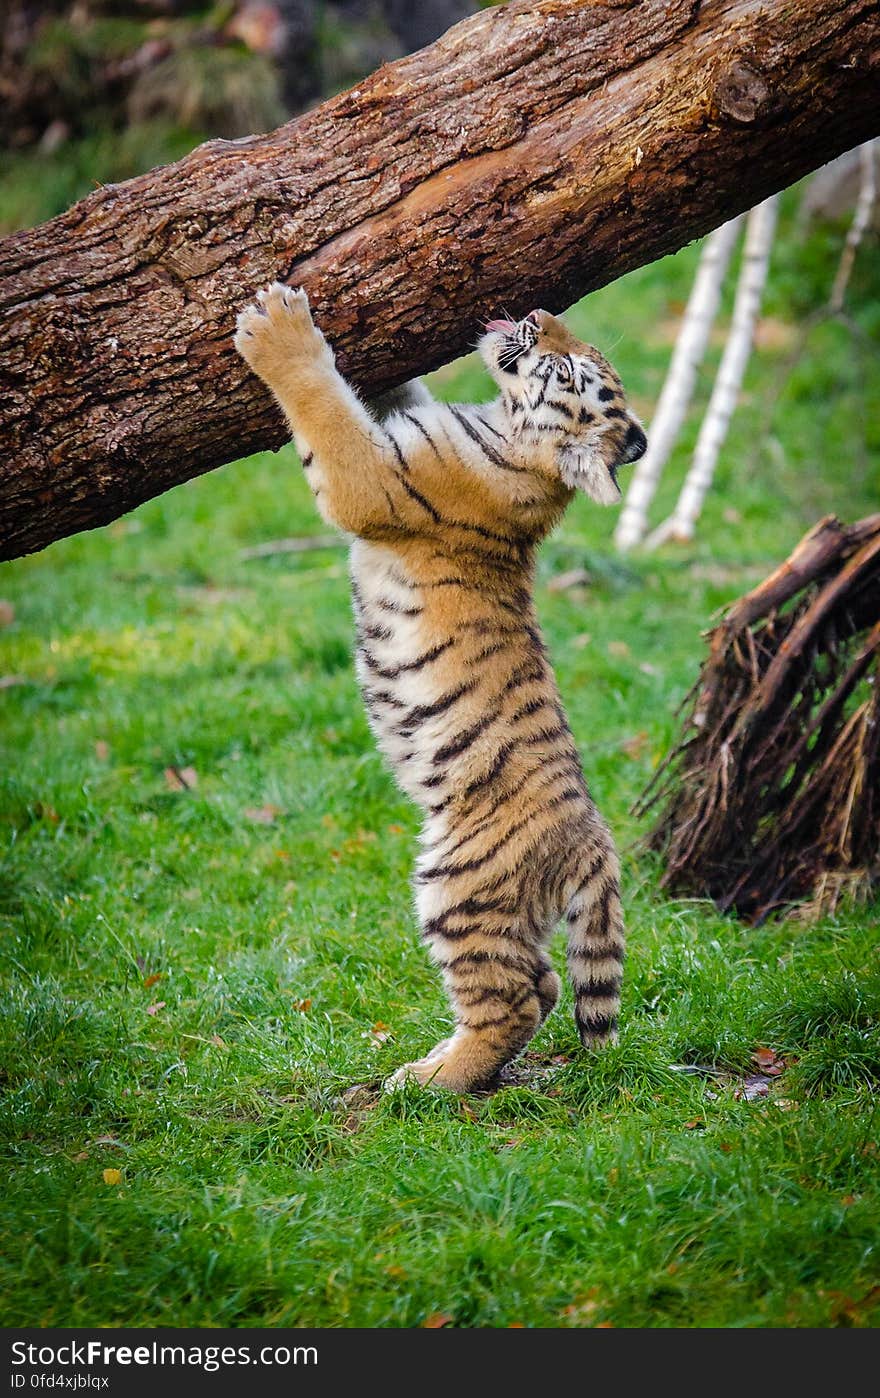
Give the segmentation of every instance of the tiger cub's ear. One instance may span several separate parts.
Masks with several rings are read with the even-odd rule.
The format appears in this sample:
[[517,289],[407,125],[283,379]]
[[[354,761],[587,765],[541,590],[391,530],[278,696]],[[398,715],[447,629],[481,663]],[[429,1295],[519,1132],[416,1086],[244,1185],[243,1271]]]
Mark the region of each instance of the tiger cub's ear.
[[571,488],[582,490],[599,504],[610,505],[618,502],[622,497],[615,478],[603,461],[596,447],[591,443],[571,442],[562,444],[557,450],[557,462],[562,480]]

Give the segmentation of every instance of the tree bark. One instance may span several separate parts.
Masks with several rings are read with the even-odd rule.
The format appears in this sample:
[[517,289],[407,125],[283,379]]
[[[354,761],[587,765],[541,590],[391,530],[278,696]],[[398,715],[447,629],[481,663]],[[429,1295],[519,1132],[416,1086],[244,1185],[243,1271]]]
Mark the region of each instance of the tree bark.
[[486,314],[563,308],[584,293],[703,234],[880,129],[878,0],[516,0],[463,21],[429,48],[381,69],[364,83],[266,136],[206,143],[180,163],[96,192],[50,223],[0,243],[0,412],[0,558],[28,553],[72,532],[102,524],[184,479],[285,439],[285,429],[272,400],[231,348],[235,314],[260,286],[275,278],[304,286],[344,374],[373,394],[464,352]]

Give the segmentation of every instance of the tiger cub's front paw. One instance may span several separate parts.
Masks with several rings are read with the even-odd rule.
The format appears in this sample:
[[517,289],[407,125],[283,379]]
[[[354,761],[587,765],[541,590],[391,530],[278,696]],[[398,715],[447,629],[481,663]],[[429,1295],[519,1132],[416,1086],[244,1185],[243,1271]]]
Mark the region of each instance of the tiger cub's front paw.
[[323,335],[313,322],[306,292],[276,282],[257,293],[257,300],[238,315],[234,340],[235,348],[255,373],[271,384],[276,371],[290,365],[291,360],[320,357],[332,359],[332,352]]

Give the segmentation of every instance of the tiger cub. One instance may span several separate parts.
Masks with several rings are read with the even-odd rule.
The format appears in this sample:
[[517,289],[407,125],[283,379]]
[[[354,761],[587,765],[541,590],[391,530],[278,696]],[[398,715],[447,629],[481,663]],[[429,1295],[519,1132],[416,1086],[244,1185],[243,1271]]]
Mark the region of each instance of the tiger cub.
[[554,926],[565,914],[577,1026],[584,1045],[597,1047],[615,1038],[624,948],[618,861],[612,840],[589,795],[537,622],[532,596],[536,546],[559,519],[577,488],[604,505],[618,501],[617,468],[643,455],[646,435],[626,405],[618,374],[596,349],[575,339],[558,318],[538,309],[519,321],[490,320],[478,347],[501,396],[481,406],[438,404],[419,381],[390,394],[371,412],[336,371],[332,349],[312,320],[305,292],[274,283],[238,318],[235,346],[250,367],[270,387],[286,416],[320,513],[352,537],[350,563],[357,636],[356,666],[371,726],[401,786],[425,812],[414,885],[422,935],[443,974],[455,1014],[455,1030],[424,1057],[394,1074],[464,1092],[486,1083],[527,1044],[556,1003],[561,984],[545,950]]

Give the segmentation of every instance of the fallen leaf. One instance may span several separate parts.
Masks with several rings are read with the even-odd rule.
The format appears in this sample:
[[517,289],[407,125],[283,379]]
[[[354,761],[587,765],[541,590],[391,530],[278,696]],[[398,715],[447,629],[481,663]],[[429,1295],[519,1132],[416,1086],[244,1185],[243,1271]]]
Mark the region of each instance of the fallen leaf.
[[210,1038],[209,1042],[213,1045],[219,1048],[226,1048],[226,1043],[219,1034],[213,1034]]
[[718,1147],[721,1151],[725,1153],[729,1153],[733,1151],[733,1146],[729,1143],[725,1142],[721,1142]]
[[102,1177],[105,1184],[110,1185],[117,1185],[121,1183],[122,1177],[121,1171],[117,1168],[105,1168],[102,1173]]
[[433,1313],[426,1318],[422,1323],[421,1328],[444,1328],[454,1324],[454,1317],[447,1313]]
[[147,1007],[147,1014],[154,1016],[166,1007],[166,1002],[156,1002]]
[[696,1118],[684,1123],[684,1128],[688,1130],[705,1129],[706,1124],[704,1120]]
[[774,1050],[764,1047],[758,1047],[751,1056],[752,1061],[765,1076],[780,1076],[786,1067],[785,1060],[777,1056]]
[[609,655],[616,658],[623,658],[628,657],[631,653],[631,648],[625,641],[619,640],[613,640],[609,642],[607,647]]
[[841,1197],[841,1202],[843,1205],[848,1207],[854,1205],[857,1201],[857,1196],[851,1193],[845,1195]]
[[768,1097],[772,1080],[763,1075],[757,1074],[744,1079],[734,1090],[734,1100],[752,1101]]
[[172,791],[186,791],[195,789],[198,784],[198,775],[195,769],[191,766],[181,768],[170,766],[164,769],[164,776],[167,787]]
[[161,978],[163,973],[157,972],[146,977],[143,982],[143,986],[146,990],[157,983]]
[[589,633],[581,633],[573,638],[572,643],[573,646],[578,649],[583,649],[592,642],[592,635]]
[[660,676],[661,672],[658,667],[649,662],[645,661],[646,662],[640,662],[639,667],[640,672],[650,677],[656,677]]
[[387,1275],[392,1278],[398,1280],[405,1279],[408,1275],[406,1269],[398,1265],[389,1265],[384,1270]]
[[641,755],[649,741],[649,736],[647,732],[643,730],[621,741],[620,746],[621,751],[629,757],[635,759]]
[[298,1012],[302,1013],[306,1013],[310,1010],[312,1003],[311,997],[303,999],[297,999],[293,1001],[292,1008]]
[[89,1158],[89,1150],[82,1150],[72,1157],[73,1162],[81,1163]]
[[880,1303],[880,1286],[874,1286],[860,1298],[854,1299],[839,1291],[831,1291],[826,1294],[831,1302],[831,1318],[836,1324],[861,1325],[865,1323],[865,1312],[872,1312]]
[[372,1027],[371,1032],[372,1037],[378,1042],[385,1042],[391,1037],[392,1031],[390,1026],[381,1021],[377,1021]]
[[12,624],[15,618],[15,609],[12,603],[4,599],[0,599],[0,627],[8,626]]
[[573,1302],[564,1307],[562,1314],[572,1320],[582,1323],[592,1324],[594,1315],[598,1312],[600,1303],[600,1291],[595,1287],[575,1298]]
[[108,761],[110,754],[110,745],[104,740],[96,740],[94,747],[96,757],[101,761]]
[[245,817],[252,822],[267,825],[273,824],[278,814],[280,814],[280,808],[270,803],[268,803],[258,808],[246,808],[244,812]]

